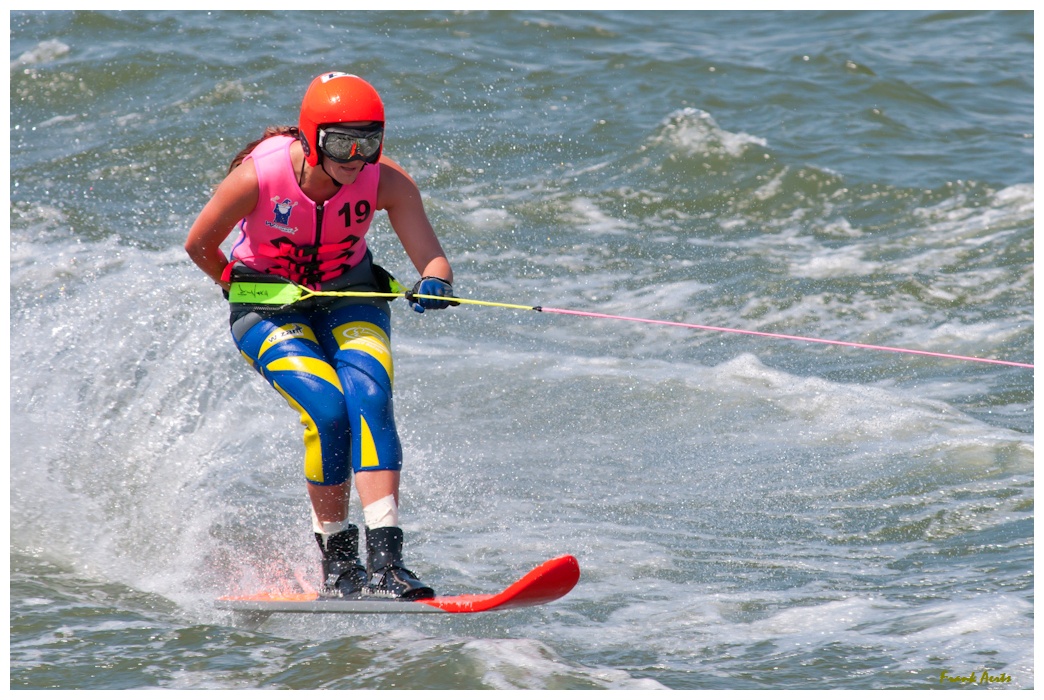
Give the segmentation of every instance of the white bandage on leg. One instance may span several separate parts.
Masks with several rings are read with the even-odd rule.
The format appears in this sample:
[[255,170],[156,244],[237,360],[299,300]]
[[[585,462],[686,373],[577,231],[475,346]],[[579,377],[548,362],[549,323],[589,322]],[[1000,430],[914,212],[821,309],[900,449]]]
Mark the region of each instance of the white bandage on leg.
[[325,545],[328,537],[344,530],[349,524],[347,520],[331,522],[320,521],[313,507],[311,513],[314,532],[323,536],[323,544]]
[[389,495],[363,508],[364,519],[367,528],[372,529],[384,527],[398,526],[399,522],[397,504],[394,495]]

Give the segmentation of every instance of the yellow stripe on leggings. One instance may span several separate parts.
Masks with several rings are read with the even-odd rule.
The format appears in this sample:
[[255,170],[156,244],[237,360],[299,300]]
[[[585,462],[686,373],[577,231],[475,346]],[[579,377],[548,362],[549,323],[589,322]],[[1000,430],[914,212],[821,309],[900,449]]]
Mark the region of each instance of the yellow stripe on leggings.
[[315,483],[324,483],[324,478],[321,443],[318,429],[315,422],[303,407],[276,383],[274,381],[272,386],[283,396],[290,406],[299,412],[301,424],[305,427],[303,438],[305,453],[304,469],[306,479]]
[[377,360],[384,368],[390,381],[394,382],[394,370],[389,336],[378,326],[368,322],[358,321],[344,324],[334,329],[333,335],[341,350],[356,350],[368,354]]
[[263,342],[258,353],[259,357],[263,356],[267,351],[279,343],[289,340],[299,339],[306,340],[319,344],[311,328],[305,325],[297,323],[292,323],[281,326],[270,333]]
[[285,371],[296,371],[310,374],[327,382],[335,387],[343,394],[343,388],[335,370],[325,361],[317,358],[302,356],[290,356],[276,359],[266,365],[266,371],[272,372]]
[[366,469],[380,466],[380,464],[374,439],[365,417],[361,417],[361,457],[360,468]]

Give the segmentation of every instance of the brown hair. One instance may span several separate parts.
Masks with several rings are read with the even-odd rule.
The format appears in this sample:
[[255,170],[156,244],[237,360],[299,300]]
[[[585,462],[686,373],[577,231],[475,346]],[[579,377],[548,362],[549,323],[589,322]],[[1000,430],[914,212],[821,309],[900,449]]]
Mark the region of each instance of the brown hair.
[[299,130],[297,126],[287,126],[270,126],[265,129],[261,138],[254,140],[245,147],[235,156],[230,164],[228,172],[231,173],[258,144],[267,139],[275,136],[284,135],[289,135],[296,138],[299,137]]

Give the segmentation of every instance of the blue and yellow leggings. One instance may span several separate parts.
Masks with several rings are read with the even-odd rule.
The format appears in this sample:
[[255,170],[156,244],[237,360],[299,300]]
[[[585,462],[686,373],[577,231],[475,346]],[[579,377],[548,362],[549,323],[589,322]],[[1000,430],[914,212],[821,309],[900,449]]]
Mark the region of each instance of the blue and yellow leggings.
[[402,469],[402,452],[393,417],[392,387],[394,374],[390,342],[390,313],[386,302],[340,300],[334,304],[297,305],[305,308],[255,311],[233,317],[232,334],[238,348],[250,364],[297,410],[304,428],[305,476],[310,483],[334,486],[346,482],[354,471]]

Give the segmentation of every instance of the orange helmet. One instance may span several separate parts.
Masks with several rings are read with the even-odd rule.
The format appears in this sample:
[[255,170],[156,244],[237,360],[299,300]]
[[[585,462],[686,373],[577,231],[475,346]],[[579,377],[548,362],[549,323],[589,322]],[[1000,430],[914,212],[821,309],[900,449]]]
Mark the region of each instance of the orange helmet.
[[316,77],[309,86],[302,101],[299,122],[299,129],[307,161],[313,167],[317,165],[319,156],[318,139],[319,126],[324,125],[353,122],[384,122],[384,107],[379,95],[373,86],[358,76],[342,72],[327,72]]

